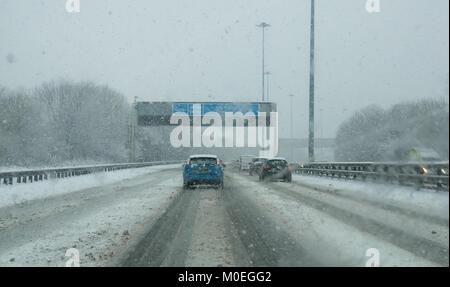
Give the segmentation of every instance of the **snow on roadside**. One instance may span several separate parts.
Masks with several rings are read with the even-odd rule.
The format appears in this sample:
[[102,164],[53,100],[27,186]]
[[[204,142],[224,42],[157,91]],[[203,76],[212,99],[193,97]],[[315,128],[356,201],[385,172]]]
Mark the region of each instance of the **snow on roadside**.
[[393,204],[407,209],[420,210],[425,213],[449,220],[449,192],[426,189],[418,190],[412,187],[400,186],[391,184],[387,184],[353,181],[347,181],[338,179],[300,175],[293,175],[293,181],[302,184],[328,189],[339,190],[339,192],[380,202]]
[[10,205],[18,204],[29,200],[40,199],[52,196],[73,192],[79,190],[118,182],[127,179],[165,169],[180,167],[179,163],[178,164],[164,165],[114,171],[96,173],[74,177],[70,177],[61,179],[51,179],[46,181],[30,183],[7,185],[0,186],[0,208]]
[[0,254],[0,266],[57,266],[64,267],[69,257],[64,256],[69,248],[75,248],[79,251],[80,266],[107,266],[114,263],[128,247],[144,233],[147,229],[165,210],[171,201],[179,191],[182,183],[179,178],[169,178],[149,187],[144,187],[140,192],[131,192],[127,200],[118,200],[111,205],[104,208],[95,209],[93,214],[75,213],[72,221],[56,226],[54,230],[37,239],[28,242]]

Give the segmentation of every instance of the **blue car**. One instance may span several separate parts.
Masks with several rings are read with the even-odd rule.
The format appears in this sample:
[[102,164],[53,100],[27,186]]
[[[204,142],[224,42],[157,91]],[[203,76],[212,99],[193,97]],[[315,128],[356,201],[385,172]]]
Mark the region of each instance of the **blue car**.
[[205,184],[209,185],[213,185],[218,188],[223,188],[223,183],[224,177],[223,166],[220,159],[215,155],[191,155],[188,160],[184,166],[183,177],[183,184],[184,188],[189,188],[195,185]]

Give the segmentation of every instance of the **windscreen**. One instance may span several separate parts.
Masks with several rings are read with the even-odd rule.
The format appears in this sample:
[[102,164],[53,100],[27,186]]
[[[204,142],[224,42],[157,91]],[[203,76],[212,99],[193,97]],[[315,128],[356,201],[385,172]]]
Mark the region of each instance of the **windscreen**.
[[[222,272],[174,268],[181,277],[167,277],[164,285],[231,286],[269,285],[250,276],[259,272],[253,267],[380,266],[450,266],[449,228],[449,0],[39,0],[0,0],[0,267],[122,266],[169,267],[252,267],[247,277],[236,278],[242,272],[226,271],[227,282],[214,278]],[[148,281],[160,282],[147,273]],[[200,275],[209,275],[211,280],[201,280]],[[297,273],[295,280],[307,281]]]
[[283,167],[287,166],[287,162],[284,160],[273,160],[269,161],[269,166],[274,167]]

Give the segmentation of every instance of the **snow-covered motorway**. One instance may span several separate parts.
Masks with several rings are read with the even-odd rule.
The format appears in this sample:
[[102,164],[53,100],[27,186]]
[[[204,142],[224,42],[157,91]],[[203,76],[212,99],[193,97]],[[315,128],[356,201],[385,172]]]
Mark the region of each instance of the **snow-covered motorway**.
[[380,266],[449,266],[449,192],[427,191],[389,185],[365,184],[299,176],[294,176],[292,184],[281,182],[259,182],[257,178],[227,170],[224,190],[204,188],[183,191],[180,165],[173,165],[119,171],[87,180],[83,177],[59,180],[53,183],[37,183],[0,189],[0,243],[0,266],[65,266],[67,248],[80,250],[80,266],[364,266],[371,257],[366,252],[375,248],[379,253]]

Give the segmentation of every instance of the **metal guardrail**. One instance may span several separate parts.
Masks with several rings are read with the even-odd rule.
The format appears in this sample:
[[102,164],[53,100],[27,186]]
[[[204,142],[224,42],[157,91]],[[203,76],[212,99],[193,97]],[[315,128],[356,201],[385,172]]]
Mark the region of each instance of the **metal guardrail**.
[[413,186],[448,190],[449,186],[449,162],[427,163],[385,163],[363,162],[318,162],[312,163],[297,164],[294,169],[296,173],[301,174],[358,180],[366,180],[381,181],[386,183],[390,183]]
[[101,172],[107,172],[125,169],[146,167],[151,166],[181,163],[182,161],[159,161],[157,162],[127,163],[116,164],[84,166],[72,167],[56,168],[42,169],[19,171],[0,172],[0,186],[10,185],[24,183],[29,183],[52,179],[56,179],[70,177],[78,176]]

